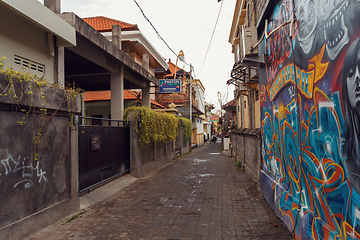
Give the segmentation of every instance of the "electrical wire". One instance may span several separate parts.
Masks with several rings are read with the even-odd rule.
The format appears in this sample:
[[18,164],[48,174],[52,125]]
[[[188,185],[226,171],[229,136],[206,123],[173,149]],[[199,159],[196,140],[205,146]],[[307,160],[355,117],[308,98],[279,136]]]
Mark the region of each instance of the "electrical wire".
[[[172,53],[177,57],[179,56],[175,53],[175,52],[163,38],[157,30],[153,25],[151,21],[149,20],[140,6],[137,2],[138,1],[134,0],[135,3],[141,12],[146,21],[148,21],[148,22],[154,30],[159,38],[160,38]],[[188,66],[190,66],[190,64],[189,64],[184,60],[179,58],[180,60],[181,61]],[[194,69],[192,66],[192,70],[194,71]],[[194,73],[195,75],[195,72]]]
[[212,33],[207,49],[206,53],[201,66],[199,73],[199,75],[201,74],[202,70],[208,54],[213,38],[218,22],[222,8],[224,1],[221,1],[221,4],[218,14]]

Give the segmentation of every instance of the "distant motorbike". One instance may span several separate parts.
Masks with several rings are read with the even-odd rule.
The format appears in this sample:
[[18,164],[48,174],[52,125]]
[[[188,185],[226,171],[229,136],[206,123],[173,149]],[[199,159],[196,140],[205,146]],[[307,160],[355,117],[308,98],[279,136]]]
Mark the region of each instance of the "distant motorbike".
[[215,136],[213,136],[210,142],[211,143],[216,143],[217,139]]

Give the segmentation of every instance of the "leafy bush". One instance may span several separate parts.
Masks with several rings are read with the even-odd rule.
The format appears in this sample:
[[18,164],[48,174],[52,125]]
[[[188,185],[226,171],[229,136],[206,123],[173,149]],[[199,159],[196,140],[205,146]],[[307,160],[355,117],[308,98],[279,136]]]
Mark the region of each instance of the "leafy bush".
[[129,121],[129,112],[132,111],[134,112],[134,118],[139,120],[135,128],[139,136],[139,142],[142,147],[145,147],[152,142],[169,142],[174,140],[179,134],[179,130],[182,125],[185,129],[185,138],[187,139],[191,137],[191,132],[192,128],[190,120],[185,118],[178,118],[173,115],[166,113],[157,112],[151,109],[144,107],[131,107],[125,110],[124,119],[125,122]]

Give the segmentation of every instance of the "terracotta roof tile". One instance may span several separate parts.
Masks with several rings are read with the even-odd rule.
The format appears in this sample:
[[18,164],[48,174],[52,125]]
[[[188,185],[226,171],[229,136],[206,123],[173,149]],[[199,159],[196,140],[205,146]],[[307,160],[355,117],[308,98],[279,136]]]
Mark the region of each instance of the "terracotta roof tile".
[[112,31],[112,25],[120,25],[122,30],[122,31],[133,30],[139,30],[137,25],[136,24],[132,24],[117,20],[101,16],[97,16],[99,17],[94,17],[84,18],[82,19],[95,29],[100,32],[105,32]]
[[223,108],[232,107],[236,107],[236,99],[234,99],[224,105],[223,104]]
[[[86,91],[84,94],[84,100],[85,102],[98,101],[107,101],[111,100],[111,91]],[[138,95],[139,95],[139,92],[132,90],[124,90],[124,100],[136,100]],[[152,104],[165,109],[165,107],[153,100],[151,100],[151,104]],[[141,93],[139,97],[140,101],[141,99]]]
[[175,71],[175,66],[176,68],[176,72],[177,72],[181,70],[185,72],[183,69],[170,61],[168,63],[169,66],[168,69],[171,73],[170,73],[164,76],[167,77],[172,77],[174,75]]
[[109,91],[88,91],[84,93],[84,101],[98,101],[107,100],[111,99],[111,92]]

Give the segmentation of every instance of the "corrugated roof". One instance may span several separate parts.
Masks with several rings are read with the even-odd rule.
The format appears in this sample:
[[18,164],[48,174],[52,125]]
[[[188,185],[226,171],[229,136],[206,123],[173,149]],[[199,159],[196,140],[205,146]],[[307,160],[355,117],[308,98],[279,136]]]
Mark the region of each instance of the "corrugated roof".
[[83,18],[83,20],[95,29],[100,32],[105,32],[112,31],[112,25],[120,25],[122,31],[137,30],[139,30],[137,25],[128,23],[114,19],[109,18],[102,16],[99,16],[95,17]]
[[[85,102],[98,101],[110,101],[111,99],[111,91],[86,91],[84,94],[84,100]],[[141,100],[142,99],[141,94],[139,94],[139,92],[132,90],[124,90],[124,100],[137,100],[137,99]],[[165,107],[153,100],[151,100],[151,104],[152,104],[165,109]]]

